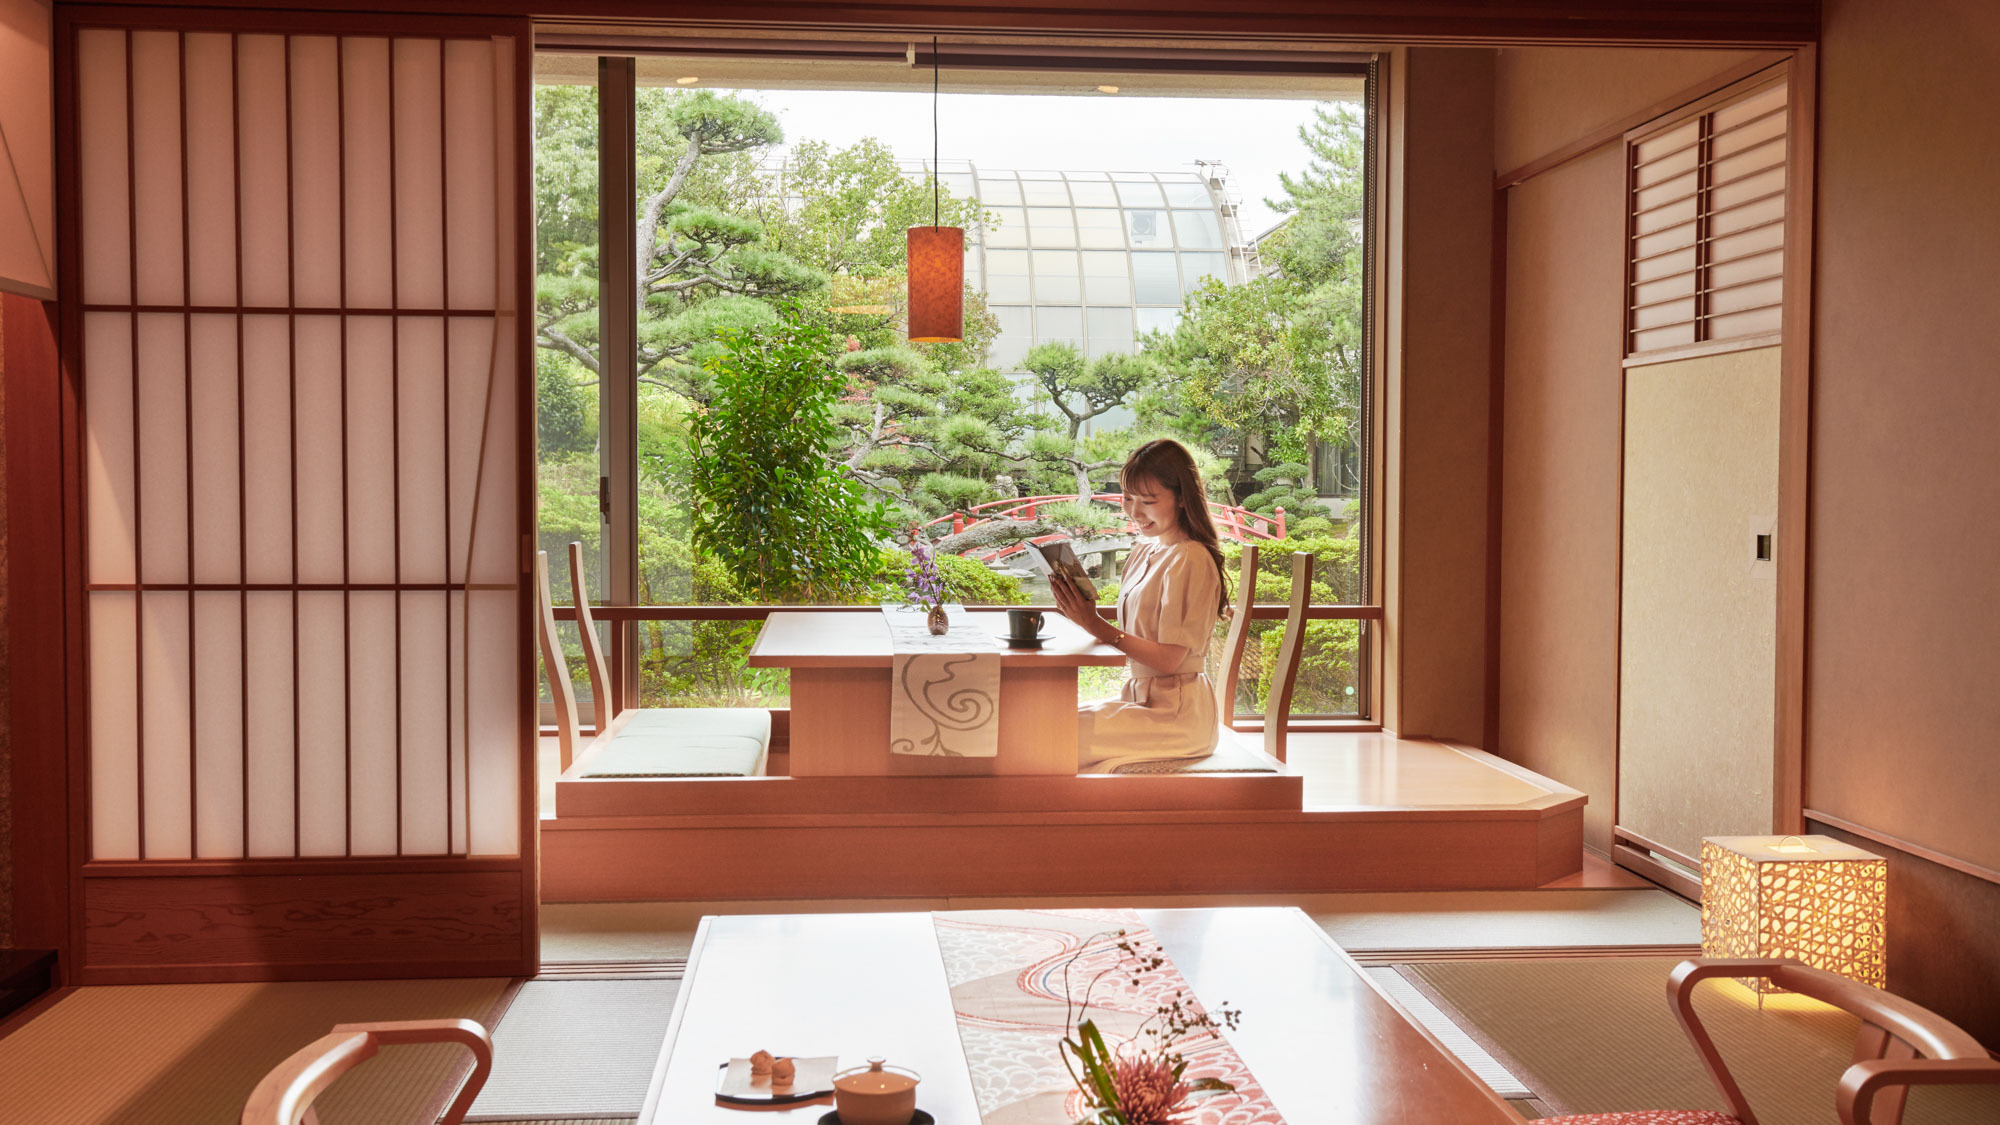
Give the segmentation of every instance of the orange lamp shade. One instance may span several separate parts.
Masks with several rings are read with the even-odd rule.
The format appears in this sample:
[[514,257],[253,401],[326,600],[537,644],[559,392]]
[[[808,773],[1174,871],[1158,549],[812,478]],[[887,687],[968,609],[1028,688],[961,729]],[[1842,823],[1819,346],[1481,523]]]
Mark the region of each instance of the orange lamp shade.
[[956,342],[962,339],[963,309],[964,231],[956,227],[918,226],[907,229],[908,289],[908,339],[913,342]]

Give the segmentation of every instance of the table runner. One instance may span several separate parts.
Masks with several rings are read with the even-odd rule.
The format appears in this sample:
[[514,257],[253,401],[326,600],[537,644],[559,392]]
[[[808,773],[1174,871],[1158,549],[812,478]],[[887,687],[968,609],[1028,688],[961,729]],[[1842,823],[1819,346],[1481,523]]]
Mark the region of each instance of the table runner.
[[891,753],[919,756],[996,757],[998,752],[998,704],[1001,670],[998,638],[972,623],[962,606],[946,606],[950,627],[945,635],[930,634],[924,613],[911,607],[885,605],[882,612],[892,639]]
[[[1061,910],[941,912],[932,916],[948,979],[962,1045],[984,1125],[1069,1125],[1083,1117],[1084,1106],[1058,1051],[1066,1020],[1065,992],[1081,997],[1089,981],[1120,959],[1117,931],[1145,949],[1159,944],[1132,910],[1065,909]],[[1182,1040],[1188,1078],[1218,1077],[1235,1085],[1235,1092],[1202,1099],[1186,1117],[1187,1125],[1282,1125],[1283,1119],[1234,1049],[1221,1035],[1211,1033]],[[1192,989],[1169,959],[1134,982],[1130,973],[1105,973],[1091,989],[1089,1015],[1113,1046],[1126,1041],[1158,1006]]]

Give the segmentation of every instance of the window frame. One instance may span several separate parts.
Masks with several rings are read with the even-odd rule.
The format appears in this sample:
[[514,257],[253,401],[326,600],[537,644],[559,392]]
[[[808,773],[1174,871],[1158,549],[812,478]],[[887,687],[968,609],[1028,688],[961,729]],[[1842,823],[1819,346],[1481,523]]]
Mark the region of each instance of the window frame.
[[[634,286],[634,212],[632,204],[605,206],[603,200],[633,201],[636,175],[636,70],[632,55],[599,55],[600,318],[609,309],[631,310],[625,325],[600,326],[605,371],[600,380],[601,556],[609,573],[599,576],[605,604],[593,611],[613,635],[608,651],[612,684],[622,707],[637,704],[640,690],[634,621],[760,621],[771,612],[853,608],[770,605],[638,605],[638,595],[636,308],[632,292],[614,292],[610,278]],[[1324,73],[1364,75],[1363,335],[1361,382],[1361,495],[1351,519],[1360,523],[1363,539],[1357,586],[1368,594],[1365,603],[1309,603],[1307,621],[1354,620],[1362,623],[1356,648],[1355,707],[1352,713],[1292,713],[1287,729],[1380,729],[1383,599],[1378,579],[1383,529],[1375,496],[1381,455],[1377,333],[1381,331],[1379,197],[1384,176],[1378,141],[1383,124],[1377,98],[1379,55],[1362,62],[1349,54],[1329,60]],[[1150,182],[1162,202],[1138,208],[1158,212],[1166,245],[1155,249],[1173,257],[1183,303],[1188,285],[1181,278],[1173,205],[1156,175],[1105,177],[1117,197],[1122,235],[1132,209],[1123,196],[1124,180]],[[1019,243],[999,244],[985,231],[982,250],[1010,250],[1029,255],[1031,286],[1034,242],[1028,235],[1028,205],[1018,171],[979,170],[979,177],[1012,181],[1023,202],[987,207],[1018,216]],[[1255,606],[1253,620],[1282,620],[1287,607],[1269,603]],[[1033,70],[1036,46],[1023,42],[1010,66]],[[593,53],[577,45],[550,44],[539,49],[569,56]],[[1132,272],[1134,337],[1141,333],[1137,278]],[[620,327],[629,346],[613,349],[609,327]],[[1081,259],[1081,230],[1072,223],[1075,240],[1066,248]],[[1225,241],[1215,252],[1228,274],[1231,257]],[[1256,714],[1233,716],[1237,727],[1256,726]],[[1076,304],[1087,334],[1088,318],[1081,292]],[[574,609],[557,606],[558,620],[574,620]],[[611,370],[614,354],[626,377],[618,379]],[[624,161],[606,159],[607,153],[625,153]],[[1297,64],[1273,68],[1295,73]],[[1128,245],[1121,254],[1144,252]]]

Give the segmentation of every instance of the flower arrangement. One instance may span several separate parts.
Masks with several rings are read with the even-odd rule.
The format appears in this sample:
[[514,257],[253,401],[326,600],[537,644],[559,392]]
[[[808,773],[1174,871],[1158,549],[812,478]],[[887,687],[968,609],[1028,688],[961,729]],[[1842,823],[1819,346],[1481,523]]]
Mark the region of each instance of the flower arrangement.
[[912,533],[911,564],[904,579],[908,604],[926,610],[943,605],[944,583],[932,548],[919,530]]
[[1236,1029],[1241,1012],[1225,1004],[1212,1014],[1191,997],[1177,990],[1171,999],[1157,1006],[1130,1040],[1113,1050],[1088,1014],[1093,990],[1107,975],[1125,975],[1134,987],[1167,961],[1162,947],[1140,945],[1120,930],[1096,936],[1079,948],[1062,969],[1067,1004],[1074,996],[1068,976],[1078,957],[1104,939],[1113,939],[1119,957],[1110,965],[1096,972],[1085,986],[1081,1000],[1066,1007],[1066,1033],[1059,1050],[1089,1114],[1077,1125],[1186,1125],[1198,1099],[1234,1091],[1233,1085],[1218,1078],[1185,1078],[1187,1064],[1179,1045],[1192,1035],[1219,1034],[1222,1028]]
[[934,551],[920,529],[913,529],[911,540],[911,564],[905,576],[906,599],[910,605],[927,612],[931,633],[942,634],[948,630],[948,620],[944,612],[944,582],[937,563]]

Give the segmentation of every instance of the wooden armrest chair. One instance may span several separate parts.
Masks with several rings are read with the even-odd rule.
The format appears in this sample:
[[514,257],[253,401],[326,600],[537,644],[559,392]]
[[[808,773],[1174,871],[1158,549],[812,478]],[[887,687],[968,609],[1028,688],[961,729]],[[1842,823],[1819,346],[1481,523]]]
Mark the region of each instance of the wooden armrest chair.
[[328,1034],[300,1049],[264,1076],[249,1096],[240,1119],[241,1125],[318,1125],[312,1102],[329,1086],[347,1072],[376,1055],[382,1046],[428,1043],[459,1043],[471,1050],[475,1067],[440,1120],[441,1125],[459,1125],[482,1088],[492,1068],[492,1045],[487,1031],[479,1023],[461,1018],[336,1025]]
[[576,764],[579,777],[638,778],[754,777],[764,774],[771,735],[770,710],[759,708],[620,708],[597,635],[584,578],[581,543],[568,545],[574,604],[587,671],[596,703],[595,735],[587,747],[581,737],[576,695],[556,627],[546,552],[537,553],[538,636],[556,719],[561,768],[566,776]]
[[1899,1125],[1910,1085],[2000,1084],[2000,1064],[1976,1040],[1948,1020],[1905,999],[1791,959],[1692,959],[1679,964],[1668,978],[1668,1002],[1731,1109],[1729,1115],[1710,1111],[1659,1111],[1578,1115],[1545,1119],[1543,1125],[1757,1125],[1757,1119],[1694,1010],[1691,999],[1695,985],[1712,977],[1765,979],[1782,988],[1846,1010],[1862,1019],[1851,1064],[1841,1078],[1834,1098],[1841,1125]]
[[[1292,572],[1283,639],[1280,644],[1264,714],[1263,751],[1280,762],[1286,761],[1286,724],[1302,649],[1315,555],[1296,551],[1292,556]],[[1221,655],[1220,676],[1215,685],[1217,708],[1225,738],[1234,728],[1233,721],[1243,655],[1247,647],[1256,594],[1256,581],[1259,552],[1256,545],[1245,543],[1242,548],[1237,596]]]

